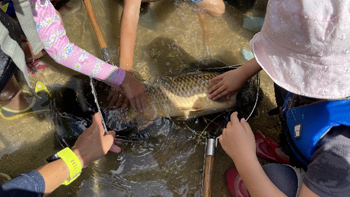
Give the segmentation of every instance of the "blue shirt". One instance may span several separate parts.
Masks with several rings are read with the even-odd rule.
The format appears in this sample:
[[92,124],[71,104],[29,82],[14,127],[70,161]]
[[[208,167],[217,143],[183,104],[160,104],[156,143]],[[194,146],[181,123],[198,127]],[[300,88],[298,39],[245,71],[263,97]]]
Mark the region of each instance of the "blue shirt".
[[40,196],[40,197],[44,195],[45,187],[45,182],[41,174],[37,171],[33,170],[28,173],[24,174],[22,174],[19,176],[15,178],[0,185],[0,196],[23,197],[27,197],[31,196],[36,197]]

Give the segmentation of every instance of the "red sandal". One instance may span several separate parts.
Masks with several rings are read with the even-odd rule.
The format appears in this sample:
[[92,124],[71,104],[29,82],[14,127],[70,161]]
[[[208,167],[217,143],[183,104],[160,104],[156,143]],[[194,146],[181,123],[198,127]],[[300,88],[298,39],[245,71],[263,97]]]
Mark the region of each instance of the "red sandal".
[[39,64],[39,61],[37,60],[34,61],[29,63],[27,63],[27,72],[32,74],[34,76],[38,71],[39,70],[43,69],[48,68],[48,66],[43,64]]
[[258,131],[257,130],[258,133],[253,136],[255,136],[256,150],[257,155],[261,157],[262,158],[267,159],[283,164],[290,164],[289,159],[282,158],[282,157],[277,154],[275,149],[279,147],[280,147],[279,144],[266,137],[265,136],[262,132]]
[[230,192],[233,197],[249,197],[250,195],[247,188],[246,187],[237,170],[238,169],[233,168],[229,168],[226,172],[226,184]]

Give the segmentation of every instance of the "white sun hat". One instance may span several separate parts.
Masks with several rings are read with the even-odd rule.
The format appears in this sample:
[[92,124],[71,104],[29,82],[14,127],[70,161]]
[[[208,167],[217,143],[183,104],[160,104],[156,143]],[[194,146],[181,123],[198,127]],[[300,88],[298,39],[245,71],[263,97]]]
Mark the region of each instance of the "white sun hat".
[[261,32],[257,33],[250,42],[250,46],[258,63],[263,68],[276,84],[291,92],[304,96],[322,99],[340,99],[350,96],[350,0],[270,0],[268,4],[265,20]]

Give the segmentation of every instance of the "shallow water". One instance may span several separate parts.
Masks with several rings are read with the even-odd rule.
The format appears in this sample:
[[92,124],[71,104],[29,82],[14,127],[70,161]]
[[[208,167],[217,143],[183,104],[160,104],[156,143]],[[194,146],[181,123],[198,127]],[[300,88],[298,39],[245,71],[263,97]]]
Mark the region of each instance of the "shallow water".
[[[62,186],[54,192],[51,196],[201,196],[201,190],[205,144],[207,133],[189,127],[187,122],[159,118],[148,130],[147,139],[139,143],[121,145],[123,151],[119,154],[110,153],[105,157],[87,167],[79,178],[67,187]],[[212,59],[218,60],[227,65],[241,64],[245,61],[241,53],[242,48],[249,48],[248,42],[255,33],[241,28],[242,20],[245,15],[231,7],[227,7],[225,16],[216,19],[206,14],[210,38],[211,57],[206,56],[202,29],[194,7],[189,3],[181,1],[166,1],[151,4],[151,8],[159,18],[156,29],[149,29],[141,25],[138,26],[137,36],[134,59],[134,68],[145,83],[153,80],[162,75],[175,75],[180,73],[195,61],[205,63]],[[1,128],[0,139],[0,171],[8,173],[13,177],[45,164],[45,158],[61,149],[54,138],[55,126],[45,117],[50,114],[41,114],[41,116],[30,115],[11,121],[0,119]],[[87,15],[80,0],[72,0],[67,4],[75,9],[68,11],[65,7],[60,10],[70,41],[101,58],[99,47]],[[121,1],[99,0],[92,2],[114,63],[118,65],[119,41],[119,27],[122,5]],[[275,106],[273,96],[272,82],[263,71],[261,77],[261,87],[264,95],[256,111],[250,121],[252,128],[259,128],[263,125],[268,136],[275,136],[278,131],[279,125],[276,117],[267,117],[267,111]],[[69,86],[68,82],[75,73],[58,65],[45,55],[40,62],[50,65],[49,69],[42,70],[30,79],[34,83],[39,79],[47,85],[59,84]],[[213,186],[213,196],[229,196],[225,183],[224,173],[226,169],[233,166],[232,162],[219,145],[216,150]],[[264,10],[255,10],[249,14],[260,15]],[[269,125],[265,123],[268,119]]]

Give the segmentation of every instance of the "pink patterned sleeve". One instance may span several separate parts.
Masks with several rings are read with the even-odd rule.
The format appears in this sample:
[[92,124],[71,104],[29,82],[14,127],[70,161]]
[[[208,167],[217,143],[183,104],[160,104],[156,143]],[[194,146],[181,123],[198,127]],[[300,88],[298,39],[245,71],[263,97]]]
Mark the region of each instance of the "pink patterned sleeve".
[[101,60],[70,42],[68,37],[66,36],[66,32],[61,22],[61,18],[56,13],[55,9],[49,0],[30,0],[32,8],[35,24],[36,22],[36,29],[42,42],[43,42],[46,52],[58,63],[83,74],[93,77],[93,78],[104,82],[112,86],[119,86],[125,78],[125,71],[117,67],[107,63]]

